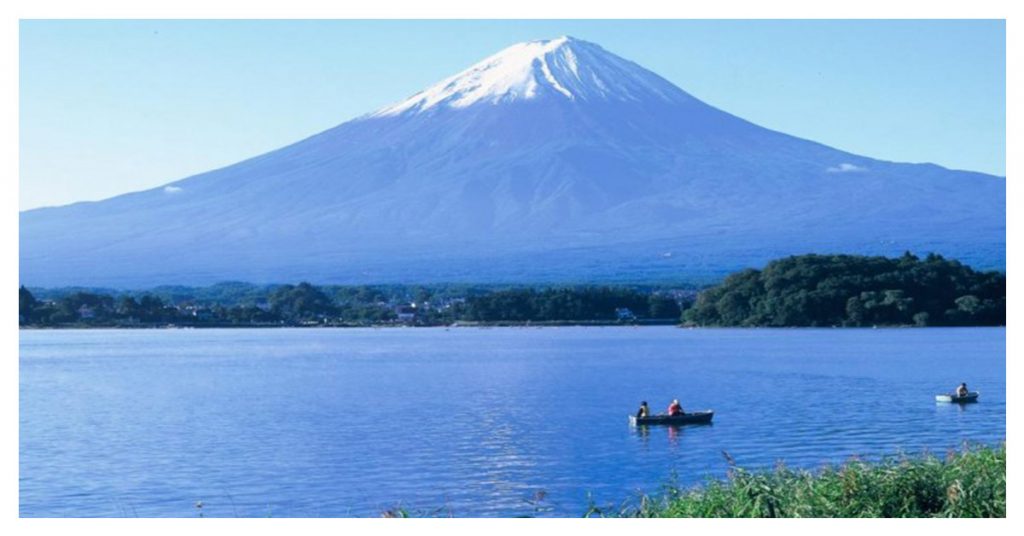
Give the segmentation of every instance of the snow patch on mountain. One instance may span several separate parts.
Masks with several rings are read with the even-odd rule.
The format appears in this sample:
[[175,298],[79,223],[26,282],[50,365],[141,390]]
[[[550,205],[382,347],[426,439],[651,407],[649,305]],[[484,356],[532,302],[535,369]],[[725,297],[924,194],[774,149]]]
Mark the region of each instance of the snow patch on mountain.
[[829,173],[860,173],[868,171],[867,167],[859,166],[854,164],[848,163],[842,163],[837,166],[832,166],[827,168],[826,171]]
[[494,104],[511,101],[536,99],[544,95],[556,95],[569,100],[588,99],[639,101],[652,97],[670,102],[679,102],[693,98],[665,80],[634,63],[609,53],[598,45],[567,36],[556,39],[534,41],[515,44],[448,78],[402,101],[371,113],[370,117],[391,116],[440,108],[465,108],[478,103]]

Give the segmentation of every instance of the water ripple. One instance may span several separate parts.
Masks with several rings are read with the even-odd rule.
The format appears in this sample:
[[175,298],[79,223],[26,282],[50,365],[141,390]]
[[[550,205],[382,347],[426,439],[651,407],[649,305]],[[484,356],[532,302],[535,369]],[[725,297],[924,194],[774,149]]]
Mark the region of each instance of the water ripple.
[[[589,500],[615,505],[641,491],[655,492],[673,475],[683,485],[723,476],[728,468],[723,451],[748,468],[769,467],[781,460],[795,468],[903,452],[944,452],[966,441],[994,443],[1005,438],[1005,329],[849,330],[680,330],[672,328],[569,328],[530,330],[512,329],[31,331],[20,334],[20,511],[22,516],[134,517],[195,516],[224,516],[373,516],[399,506],[423,513],[464,516],[581,515]],[[688,409],[715,408],[712,426],[629,428],[626,417],[643,398],[658,412],[674,397]],[[933,395],[965,380],[983,392],[982,403],[964,407],[934,403]]]

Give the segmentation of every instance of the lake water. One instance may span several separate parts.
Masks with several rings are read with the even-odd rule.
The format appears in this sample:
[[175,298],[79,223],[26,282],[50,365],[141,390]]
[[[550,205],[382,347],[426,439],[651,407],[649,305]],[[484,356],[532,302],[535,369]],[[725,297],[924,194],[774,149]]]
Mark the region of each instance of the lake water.
[[[927,449],[940,455],[964,442],[996,444],[1005,438],[1005,329],[714,329],[566,327],[562,328],[147,330],[22,331],[20,335],[20,512],[22,516],[199,516],[229,516],[375,516],[392,507],[460,516],[581,516],[591,499],[598,505],[620,504],[640,491],[655,492],[671,478],[686,485],[726,474],[725,450],[744,468],[772,467],[778,459],[791,466],[815,468],[826,462]],[[687,410],[713,408],[717,413],[711,426],[630,428],[627,417],[644,398],[657,413],[676,397]],[[935,404],[934,395],[962,382],[982,393],[978,405]]]

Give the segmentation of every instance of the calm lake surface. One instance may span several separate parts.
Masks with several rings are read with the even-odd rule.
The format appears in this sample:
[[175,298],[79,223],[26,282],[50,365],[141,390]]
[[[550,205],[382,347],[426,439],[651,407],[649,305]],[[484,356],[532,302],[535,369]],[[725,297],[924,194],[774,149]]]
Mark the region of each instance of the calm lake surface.
[[[461,516],[582,515],[591,497],[597,505],[619,504],[641,490],[654,493],[673,476],[686,485],[726,474],[725,450],[744,468],[770,467],[782,459],[789,466],[814,468],[847,458],[927,450],[940,454],[965,442],[996,444],[1005,438],[1005,329],[713,329],[568,327],[556,328],[144,330],[22,331],[20,335],[20,512],[22,516],[197,516],[200,500],[204,516],[376,516],[393,507]],[[717,412],[712,426],[631,428],[626,417],[645,399],[657,413],[678,397],[686,410],[713,408]],[[964,407],[934,403],[934,396],[962,382],[981,392],[980,403]]]

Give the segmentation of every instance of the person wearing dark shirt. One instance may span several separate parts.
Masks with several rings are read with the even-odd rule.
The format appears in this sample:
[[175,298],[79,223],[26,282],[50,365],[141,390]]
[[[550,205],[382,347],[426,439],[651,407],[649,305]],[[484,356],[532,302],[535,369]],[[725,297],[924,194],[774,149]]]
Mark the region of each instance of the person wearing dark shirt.
[[645,418],[649,416],[649,411],[648,404],[646,401],[642,401],[636,416],[638,419]]

